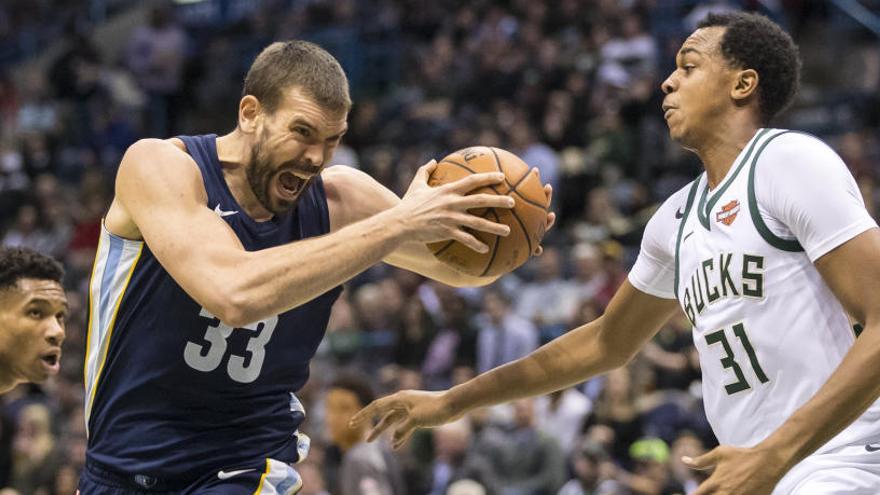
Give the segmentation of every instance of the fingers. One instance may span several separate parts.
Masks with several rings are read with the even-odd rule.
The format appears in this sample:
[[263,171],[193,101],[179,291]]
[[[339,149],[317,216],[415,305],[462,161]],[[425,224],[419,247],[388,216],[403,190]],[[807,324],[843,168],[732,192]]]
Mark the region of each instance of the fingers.
[[506,195],[486,194],[474,194],[463,196],[457,200],[456,204],[459,208],[464,209],[489,208],[504,208],[509,209],[516,205],[514,198]]
[[465,245],[471,249],[479,253],[485,253],[489,250],[488,246],[472,235],[462,230],[456,230],[458,229],[452,231],[451,238]]
[[476,230],[496,235],[505,236],[509,235],[510,231],[509,225],[494,222],[484,218],[469,214],[462,214],[457,218],[459,225]]
[[717,483],[711,477],[700,485],[697,490],[691,495],[711,495],[716,493],[719,487]]
[[436,167],[438,163],[433,159],[426,164],[418,168],[413,181],[417,180],[421,182],[427,183],[428,179]]
[[552,203],[553,189],[551,185],[549,184],[545,184],[544,187],[544,191],[547,198],[547,201],[548,205]]
[[545,231],[550,230],[553,226],[554,225],[556,220],[556,216],[555,212],[549,212],[548,214],[547,221],[547,225]]
[[370,421],[377,415],[383,412],[387,403],[387,398],[382,398],[373,401],[354,415],[350,420],[349,425],[350,428],[360,428],[365,422]]
[[719,452],[717,447],[709,452],[695,458],[692,458],[688,456],[683,456],[681,460],[686,465],[692,469],[705,470],[712,468],[717,464]]
[[497,172],[483,173],[473,174],[453,182],[447,184],[443,186],[450,190],[463,194],[465,194],[475,189],[482,187],[491,186],[502,183],[505,177],[503,173]]
[[393,449],[398,450],[402,447],[411,436],[415,429],[413,424],[411,420],[408,420],[396,430],[393,436],[392,445]]
[[370,431],[367,437],[367,442],[372,442],[377,438],[390,426],[400,419],[402,411],[398,410],[393,410],[385,415],[383,419]]

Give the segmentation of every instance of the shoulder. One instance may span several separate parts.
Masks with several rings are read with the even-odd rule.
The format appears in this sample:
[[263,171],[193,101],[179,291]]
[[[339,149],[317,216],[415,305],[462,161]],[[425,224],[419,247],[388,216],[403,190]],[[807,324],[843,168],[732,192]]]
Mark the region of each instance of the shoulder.
[[340,228],[363,219],[395,205],[400,200],[397,196],[369,175],[362,171],[345,165],[335,165],[325,169],[321,174],[327,200],[331,231],[335,231]]
[[373,178],[364,172],[355,168],[344,165],[335,165],[327,168],[321,172],[321,177],[329,200],[332,196],[335,198],[344,197],[347,193],[373,187],[378,184]]
[[761,144],[754,158],[755,164],[760,164],[756,172],[762,175],[776,175],[783,174],[792,180],[806,172],[834,172],[846,171],[846,167],[839,155],[826,143],[818,137],[800,131],[784,130],[778,130]]
[[182,174],[182,178],[190,174],[199,175],[198,168],[191,156],[186,151],[182,141],[176,138],[167,140],[157,139],[142,139],[137,141],[126,150],[120,165],[120,173],[156,173],[161,174],[167,170]]

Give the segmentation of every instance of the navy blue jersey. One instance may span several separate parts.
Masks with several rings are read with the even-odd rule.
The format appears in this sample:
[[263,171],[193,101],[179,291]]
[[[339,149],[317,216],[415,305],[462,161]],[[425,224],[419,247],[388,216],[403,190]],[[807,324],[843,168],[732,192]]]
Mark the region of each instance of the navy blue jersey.
[[[86,394],[85,417],[88,429],[88,459],[127,473],[142,473],[165,478],[189,477],[230,466],[259,464],[268,458],[291,462],[296,460],[296,431],[305,414],[293,394],[307,381],[310,361],[323,337],[331,307],[342,289],[338,287],[291,311],[235,329],[229,328],[191,298],[162,267],[145,242],[119,238],[103,228],[90,284],[89,317],[85,371]],[[329,217],[323,183],[318,176],[300,198],[296,210],[264,222],[256,222],[241,209],[224,180],[217,153],[215,135],[181,137],[202,174],[209,208],[229,224],[249,252],[329,233]]]

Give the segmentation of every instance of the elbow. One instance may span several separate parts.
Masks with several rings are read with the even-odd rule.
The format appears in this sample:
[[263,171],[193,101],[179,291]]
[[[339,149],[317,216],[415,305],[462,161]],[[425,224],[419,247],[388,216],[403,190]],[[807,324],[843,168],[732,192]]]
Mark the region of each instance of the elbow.
[[204,309],[209,312],[212,316],[217,318],[226,325],[233,328],[240,328],[245,326],[252,321],[254,321],[248,313],[247,307],[242,298],[238,297],[233,293],[233,295],[226,294],[215,297],[209,302],[203,304]]

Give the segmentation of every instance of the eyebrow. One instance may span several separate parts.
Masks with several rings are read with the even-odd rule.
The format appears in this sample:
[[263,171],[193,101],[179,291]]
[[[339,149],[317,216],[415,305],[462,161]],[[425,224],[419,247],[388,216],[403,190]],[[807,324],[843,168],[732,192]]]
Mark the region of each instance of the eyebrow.
[[[291,123],[290,128],[292,129],[297,125],[305,127],[309,129],[317,135],[318,131],[315,126],[306,120],[300,117],[298,117]],[[347,123],[345,127],[340,133],[333,136],[327,138],[327,140],[335,140],[340,138],[347,132],[348,128]]]
[[[27,301],[27,305],[34,304],[46,305],[51,306],[53,305],[53,301],[43,297],[39,296],[35,296]],[[65,299],[62,303],[64,310],[67,311],[69,310],[69,304]]]
[[679,56],[683,56],[689,53],[694,53],[698,55],[702,55],[702,52],[692,47],[684,47],[679,50],[678,54]]

